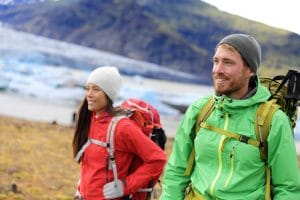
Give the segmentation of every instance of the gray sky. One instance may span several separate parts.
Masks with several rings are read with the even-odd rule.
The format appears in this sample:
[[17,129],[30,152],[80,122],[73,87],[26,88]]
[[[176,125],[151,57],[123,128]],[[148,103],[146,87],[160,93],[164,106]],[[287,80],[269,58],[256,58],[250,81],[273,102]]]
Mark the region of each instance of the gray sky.
[[275,27],[284,29],[300,34],[300,1],[296,0],[236,0],[201,0],[215,6],[219,9],[226,12],[234,14],[256,21]]

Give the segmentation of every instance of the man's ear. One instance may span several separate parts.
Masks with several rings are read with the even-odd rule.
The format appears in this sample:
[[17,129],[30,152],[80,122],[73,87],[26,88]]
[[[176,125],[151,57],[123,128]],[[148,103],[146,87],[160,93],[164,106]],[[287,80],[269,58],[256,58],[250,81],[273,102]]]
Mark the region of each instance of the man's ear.
[[256,74],[257,73],[253,70],[254,69],[250,67],[246,64],[247,65],[243,65],[247,68],[248,71],[249,69],[249,77],[255,76]]

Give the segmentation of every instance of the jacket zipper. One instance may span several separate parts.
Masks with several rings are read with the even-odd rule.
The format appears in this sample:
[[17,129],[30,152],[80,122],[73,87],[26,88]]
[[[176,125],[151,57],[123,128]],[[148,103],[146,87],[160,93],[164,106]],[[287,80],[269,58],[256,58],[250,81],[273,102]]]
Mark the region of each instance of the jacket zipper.
[[[210,188],[210,192],[211,196],[214,196],[214,192],[216,183],[220,177],[222,169],[222,150],[223,144],[226,138],[226,137],[227,136],[223,135],[222,134],[221,139],[218,146],[218,159],[219,165],[217,174],[214,179],[212,183]],[[228,126],[228,115],[226,112],[225,117],[224,130],[227,130]]]
[[225,188],[227,187],[233,175],[234,167],[234,159],[235,147],[233,147],[233,148],[230,155],[230,173],[227,179],[226,180],[225,184]]

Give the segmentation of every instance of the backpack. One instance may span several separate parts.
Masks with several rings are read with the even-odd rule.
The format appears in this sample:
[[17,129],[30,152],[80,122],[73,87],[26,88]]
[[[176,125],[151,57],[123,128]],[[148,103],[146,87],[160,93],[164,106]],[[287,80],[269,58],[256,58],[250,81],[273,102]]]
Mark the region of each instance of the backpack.
[[[271,94],[269,100],[261,104],[258,108],[255,115],[255,125],[256,139],[249,138],[249,137],[230,132],[213,126],[207,125],[205,122],[214,109],[214,100],[212,96],[204,106],[203,106],[198,115],[194,130],[193,139],[201,127],[211,130],[226,136],[257,147],[259,148],[261,160],[265,163],[266,175],[266,184],[265,199],[268,200],[272,197],[271,186],[271,173],[267,163],[268,159],[268,151],[267,140],[273,116],[276,111],[280,109],[286,113],[290,120],[291,126],[293,128],[295,127],[297,118],[297,110],[298,102],[300,99],[300,73],[290,69],[285,76],[280,75],[273,78],[260,78],[261,84],[269,90]],[[195,149],[193,148],[190,154],[187,167],[185,173],[186,177],[190,175],[194,163],[195,155]]]
[[127,111],[126,115],[138,125],[146,136],[148,136],[154,142],[163,150],[165,149],[166,140],[166,136],[161,124],[160,117],[158,110],[148,103],[142,100],[136,99],[132,99],[128,99],[119,106]]
[[[110,160],[114,162],[114,147],[113,143],[114,139],[114,130],[118,121],[126,116],[130,119],[140,127],[143,133],[148,137],[155,143],[163,150],[165,149],[166,140],[166,136],[161,124],[160,117],[158,110],[148,103],[142,100],[136,99],[131,98],[121,103],[120,108],[124,109],[125,116],[118,116],[113,118],[109,126],[108,133],[108,137],[110,142],[109,150]],[[141,195],[147,199],[151,199],[151,192],[154,192],[154,196],[156,195],[156,191],[154,189],[154,185],[159,182],[159,177],[156,178],[149,183],[147,188],[143,188],[139,189],[137,193],[132,194],[134,200],[138,195],[141,199]],[[142,160],[138,158],[133,160],[129,169],[129,173],[133,172],[142,164]],[[117,178],[117,167],[112,167],[113,172],[115,181]],[[146,194],[145,196],[140,192],[145,192]]]

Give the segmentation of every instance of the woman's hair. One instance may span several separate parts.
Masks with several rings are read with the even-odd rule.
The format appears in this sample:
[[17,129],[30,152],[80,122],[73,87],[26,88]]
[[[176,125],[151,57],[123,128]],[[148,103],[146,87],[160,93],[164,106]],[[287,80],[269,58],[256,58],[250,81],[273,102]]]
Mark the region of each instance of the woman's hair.
[[[87,142],[88,136],[91,120],[92,113],[88,108],[88,104],[86,99],[85,97],[79,109],[76,123],[76,127],[74,132],[73,143],[72,141],[73,150],[73,154],[74,158],[75,158],[77,154],[85,143]],[[124,113],[123,109],[113,107],[113,103],[111,99],[105,94],[105,96],[107,100],[107,105],[106,110],[110,115],[115,116]]]

